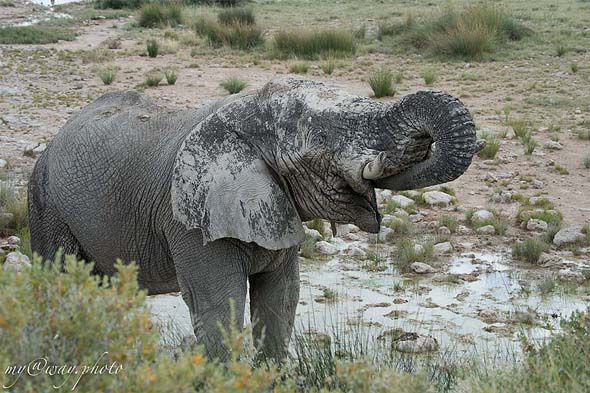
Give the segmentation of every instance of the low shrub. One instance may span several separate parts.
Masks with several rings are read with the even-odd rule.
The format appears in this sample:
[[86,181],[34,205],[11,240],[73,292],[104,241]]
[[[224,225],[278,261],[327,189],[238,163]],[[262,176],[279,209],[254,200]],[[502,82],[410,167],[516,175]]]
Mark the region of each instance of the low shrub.
[[539,239],[531,238],[519,243],[515,244],[512,249],[512,255],[517,258],[521,259],[527,262],[532,264],[536,264],[539,259],[541,254],[549,249],[549,245]]
[[490,159],[494,159],[501,146],[501,142],[498,139],[494,138],[489,138],[487,139],[486,140],[486,145],[483,149],[478,152],[478,156],[482,158]]
[[147,41],[146,45],[146,49],[149,57],[153,58],[157,57],[157,56],[159,52],[159,46],[158,42],[154,39],[152,39]]
[[230,77],[226,79],[220,84],[228,93],[232,94],[236,94],[242,91],[247,85],[247,83],[236,77]]
[[455,233],[458,227],[459,223],[458,219],[456,217],[448,215],[444,215],[439,218],[438,222],[438,226],[441,227],[446,227],[452,232],[450,233]]
[[397,245],[398,252],[397,256],[396,265],[402,272],[409,272],[411,263],[420,261],[423,262],[432,256],[434,248],[432,243],[428,242],[417,247],[413,241],[409,239],[400,240]]
[[448,7],[438,15],[417,21],[411,16],[402,24],[396,25],[379,25],[378,37],[390,35],[401,35],[402,42],[418,49],[427,49],[434,54],[464,58],[480,58],[483,54],[493,52],[498,44],[508,40],[516,41],[531,34],[531,30],[515,20],[508,12],[494,5],[481,4],[477,5],[468,5],[461,9]]
[[321,56],[332,57],[338,57],[349,56],[354,53],[355,47],[353,34],[349,31],[345,30],[312,30],[310,31],[281,31],[275,34],[273,38],[273,48],[279,56],[286,57],[294,57],[310,59],[315,59]]
[[304,62],[296,62],[298,63],[293,63],[289,66],[289,70],[291,73],[300,74],[305,74],[308,72],[309,68],[309,64]]
[[7,26],[5,27],[0,27],[0,44],[42,44],[55,43],[61,40],[68,41],[74,40],[76,36],[75,32],[69,29],[64,28],[41,26]]
[[397,240],[397,237],[411,234],[415,232],[415,227],[413,223],[407,218],[400,218],[394,217],[386,226],[392,230],[387,237],[389,241]]
[[369,84],[376,98],[379,98],[387,96],[392,96],[396,93],[393,83],[393,76],[391,72],[387,70],[383,70],[376,73],[369,78]]
[[174,70],[170,69],[166,70],[164,75],[165,75],[166,80],[169,85],[173,85],[176,83],[177,79],[177,74]]
[[109,8],[114,9],[120,9],[129,8],[133,9],[138,8],[145,4],[148,1],[144,0],[95,0],[95,7],[101,9],[105,9]]
[[105,68],[98,71],[98,75],[104,85],[110,85],[115,79],[116,75],[116,71],[114,68],[110,67],[109,68]]
[[436,80],[437,79],[436,75],[434,71],[430,69],[426,69],[428,70],[424,70],[421,75],[424,80],[425,84],[429,86],[433,84]]
[[229,25],[222,24],[212,19],[204,17],[200,17],[195,23],[195,28],[198,35],[207,38],[210,44],[215,47],[228,46],[237,49],[248,50],[260,45],[264,42],[263,33],[261,29],[254,25],[236,23]]
[[331,75],[336,67],[334,62],[332,61],[327,61],[321,64],[321,68],[324,74],[329,75]]
[[169,26],[173,27],[179,24],[182,24],[182,8],[177,4],[171,3],[167,4],[149,3],[141,7],[139,14],[138,24],[140,27],[151,28]]
[[12,235],[17,235],[21,232],[28,232],[28,211],[27,200],[23,193],[18,191],[10,181],[0,181],[0,212],[6,213],[1,215],[0,216],[0,237],[6,237]]
[[218,20],[221,24],[230,25],[238,24],[247,25],[254,25],[256,22],[254,13],[252,9],[248,8],[229,8],[224,10],[223,10],[218,13]]
[[161,81],[162,81],[163,77],[161,74],[157,73],[151,73],[146,76],[145,85],[148,87],[157,87]]

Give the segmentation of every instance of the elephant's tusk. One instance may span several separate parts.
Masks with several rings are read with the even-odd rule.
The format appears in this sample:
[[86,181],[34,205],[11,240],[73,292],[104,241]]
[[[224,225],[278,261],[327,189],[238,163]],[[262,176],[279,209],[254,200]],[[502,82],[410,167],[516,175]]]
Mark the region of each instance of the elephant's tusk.
[[385,169],[385,162],[386,156],[385,152],[381,152],[375,159],[367,163],[363,169],[363,175],[362,175],[365,180],[375,180],[381,178]]

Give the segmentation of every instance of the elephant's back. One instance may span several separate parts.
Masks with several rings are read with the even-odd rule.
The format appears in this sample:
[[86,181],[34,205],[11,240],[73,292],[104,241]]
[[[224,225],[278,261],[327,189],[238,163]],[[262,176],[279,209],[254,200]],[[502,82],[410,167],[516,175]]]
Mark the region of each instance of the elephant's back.
[[161,227],[158,223],[159,216],[168,212],[171,173],[176,153],[185,136],[202,118],[200,111],[185,111],[171,110],[158,104],[146,95],[131,91],[106,94],[82,110],[62,128],[45,153],[46,157],[48,194],[71,230],[79,241],[87,254],[97,263],[97,267],[105,273],[112,273],[112,261],[116,258],[140,262],[156,258],[165,258],[167,251],[158,240]]

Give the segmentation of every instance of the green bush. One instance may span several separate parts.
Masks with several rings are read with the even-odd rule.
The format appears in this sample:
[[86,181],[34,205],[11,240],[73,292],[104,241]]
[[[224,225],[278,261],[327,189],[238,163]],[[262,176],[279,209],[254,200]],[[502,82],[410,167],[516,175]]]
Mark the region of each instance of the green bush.
[[533,264],[537,263],[539,259],[541,254],[549,249],[549,245],[539,239],[531,238],[519,243],[515,244],[512,249],[512,255],[529,263]]
[[433,84],[436,80],[437,79],[436,74],[433,70],[429,69],[422,71],[421,75],[424,80],[425,84],[429,86]]
[[336,67],[334,61],[327,61],[321,64],[321,68],[324,74],[329,75],[331,75]]
[[169,69],[165,71],[165,76],[166,80],[169,85],[173,85],[176,83],[177,79],[177,75],[175,71],[171,69]]
[[485,53],[490,53],[494,51],[497,44],[507,40],[519,40],[530,34],[531,30],[519,23],[505,11],[497,6],[484,4],[478,5],[467,5],[462,9],[448,8],[438,15],[418,21],[410,17],[403,25],[380,25],[378,34],[379,38],[388,35],[401,35],[403,42],[416,48],[429,50],[434,54],[465,58],[479,58]]
[[438,222],[438,226],[441,227],[446,227],[452,232],[450,233],[455,233],[458,227],[459,223],[458,219],[456,217],[448,215],[444,215],[439,218]]
[[291,73],[300,74],[305,74],[308,72],[309,68],[309,64],[304,62],[296,62],[298,63],[293,63],[289,66],[289,70]]
[[501,142],[498,139],[494,138],[487,138],[486,141],[486,145],[483,149],[478,152],[478,156],[482,158],[490,159],[494,159],[501,146]]
[[369,78],[369,84],[376,98],[379,98],[387,96],[392,96],[396,93],[393,83],[393,74],[387,70],[383,70],[376,73]]
[[101,9],[108,9],[106,8],[117,9],[130,8],[134,9],[140,7],[146,3],[146,0],[95,0],[95,7]]
[[221,24],[230,25],[238,24],[247,25],[254,25],[256,22],[254,13],[252,9],[248,8],[229,8],[218,13],[218,19]]
[[286,57],[290,56],[309,59],[315,59],[320,56],[335,57],[349,56],[353,54],[355,49],[355,45],[353,35],[350,31],[342,30],[313,30],[311,31],[281,31],[275,34],[273,40],[273,48],[279,56]]
[[109,68],[105,68],[98,71],[98,75],[102,82],[106,85],[110,85],[115,79],[116,75],[116,71],[114,68],[110,67]]
[[27,200],[23,193],[17,191],[12,183],[5,181],[0,181],[0,212],[9,213],[5,216],[0,216],[0,237],[3,237],[13,235],[17,235],[21,232],[28,232],[28,211]]
[[236,77],[230,77],[226,79],[219,85],[231,94],[236,94],[242,91],[247,85],[247,83]]
[[70,41],[75,40],[76,34],[72,30],[64,28],[40,26],[9,26],[5,27],[0,27],[0,44],[42,44],[55,43],[61,40]]
[[182,24],[182,8],[177,4],[173,3],[169,4],[149,3],[142,6],[139,12],[140,13],[138,23],[140,27],[151,28],[169,26],[173,27],[179,24]]
[[158,42],[154,39],[152,39],[147,41],[146,45],[146,49],[149,57],[153,58],[157,57],[157,56],[159,52],[159,46]]
[[161,74],[157,73],[151,73],[146,76],[145,85],[149,87],[157,87],[161,81],[162,81],[163,77]]
[[235,23],[230,25],[224,25],[212,19],[204,17],[199,17],[195,23],[195,28],[198,35],[207,38],[211,45],[215,47],[228,46],[237,49],[248,50],[260,45],[264,42],[262,30],[254,25],[247,25],[239,23]]

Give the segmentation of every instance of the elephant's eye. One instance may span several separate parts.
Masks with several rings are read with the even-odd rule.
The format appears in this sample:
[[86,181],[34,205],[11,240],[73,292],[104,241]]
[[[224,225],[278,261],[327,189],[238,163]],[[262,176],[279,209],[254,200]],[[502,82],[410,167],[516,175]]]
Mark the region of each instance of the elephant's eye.
[[316,146],[314,147],[324,146],[326,143],[327,138],[326,134],[323,130],[318,128],[313,128],[315,129],[311,129],[309,133],[307,138],[309,147],[310,146]]

